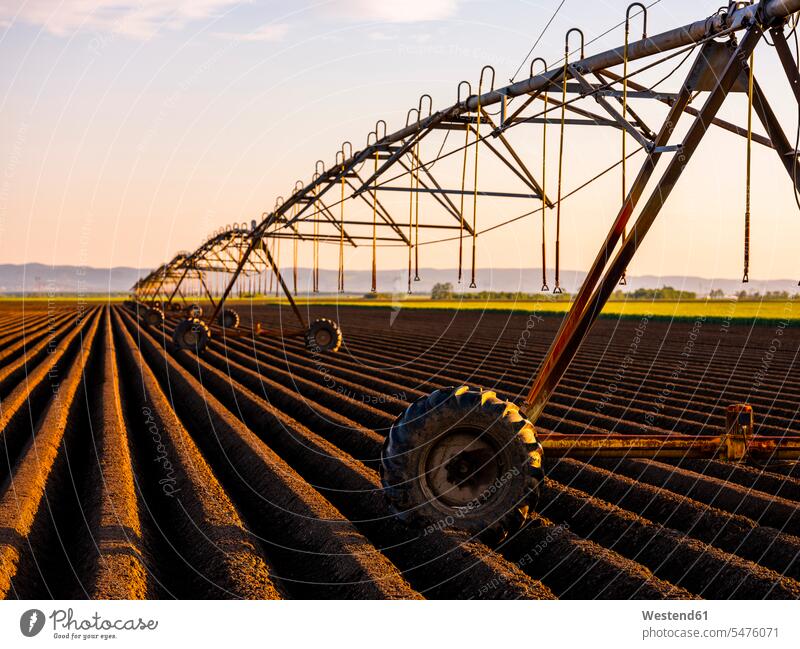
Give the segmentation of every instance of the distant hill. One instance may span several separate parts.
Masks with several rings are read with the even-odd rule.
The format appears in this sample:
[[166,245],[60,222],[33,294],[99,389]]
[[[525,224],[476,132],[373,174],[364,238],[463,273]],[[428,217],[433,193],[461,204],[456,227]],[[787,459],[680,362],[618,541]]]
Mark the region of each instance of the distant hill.
[[[151,269],[138,269],[130,267],[96,268],[61,265],[57,266],[32,263],[22,265],[0,264],[0,294],[38,293],[126,293],[138,278],[148,273]],[[743,289],[749,292],[786,291],[791,294],[800,293],[800,289],[795,279],[752,281],[746,285],[735,279],[713,279],[689,276],[629,276],[627,286],[618,287],[626,292],[640,288],[659,288],[667,286],[704,296],[714,289],[721,289],[727,296]],[[541,289],[541,269],[478,269],[476,276],[477,290],[537,292]],[[412,282],[413,293],[429,293],[435,283],[451,282],[458,291],[468,291],[469,276],[466,268],[461,286],[457,285],[457,271],[453,269],[438,269],[422,268],[419,282]],[[378,291],[390,293],[405,293],[407,289],[407,270],[385,270],[378,272]],[[354,270],[346,272],[345,287],[347,293],[367,293],[371,288],[371,271]],[[566,292],[575,292],[586,275],[579,271],[561,271],[562,286]],[[335,293],[337,289],[337,270],[320,270],[320,292]],[[301,267],[298,271],[298,285],[301,291],[308,290],[311,285],[311,269]],[[553,288],[552,269],[548,274],[549,286]]]
[[110,293],[126,292],[138,278],[150,271],[128,267],[98,268],[61,265],[53,266],[36,263],[22,265],[4,264],[0,265],[0,293],[7,294],[36,293]]

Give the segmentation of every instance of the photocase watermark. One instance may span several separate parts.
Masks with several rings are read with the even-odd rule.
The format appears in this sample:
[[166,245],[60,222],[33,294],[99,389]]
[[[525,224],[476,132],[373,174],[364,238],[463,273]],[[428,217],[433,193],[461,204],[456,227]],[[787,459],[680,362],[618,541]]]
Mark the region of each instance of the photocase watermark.
[[157,455],[154,459],[154,461],[161,464],[165,477],[159,480],[163,493],[169,497],[173,497],[182,490],[176,487],[177,481],[174,468],[168,456],[166,447],[163,442],[159,427],[150,408],[145,405],[142,409],[142,413],[145,418],[145,424],[156,446]]
[[205,61],[194,69],[191,74],[182,80],[176,88],[164,102],[161,109],[150,122],[149,128],[136,148],[139,153],[144,153],[149,149],[152,142],[157,139],[157,135],[170,113],[174,112],[184,98],[205,74],[211,70],[227,53],[239,46],[240,41],[232,40],[228,42]]
[[393,326],[402,309],[402,303],[404,299],[410,291],[406,292],[402,292],[402,280],[400,277],[396,277],[393,282],[392,286],[392,290],[390,294],[391,297],[390,304],[389,328]]
[[[768,375],[776,354],[781,349],[783,342],[783,336],[786,329],[790,324],[788,316],[783,319],[779,321],[773,332],[773,336],[769,343],[769,345],[762,355],[760,364],[753,376],[752,386],[752,390],[759,390],[762,386]],[[793,309],[793,303],[787,301],[783,311],[785,317],[789,315]]]
[[22,152],[27,140],[29,126],[26,122],[22,122],[19,127],[15,138],[10,147],[10,152],[7,158],[0,184],[0,241],[4,239],[6,227],[6,220],[11,189],[14,184],[14,179],[22,157]]
[[20,619],[20,630],[23,635],[27,637],[33,637],[39,634],[45,625],[45,615],[40,609],[31,609],[24,612]]
[[146,619],[141,617],[125,618],[108,618],[97,612],[88,617],[77,616],[72,608],[66,609],[54,609],[48,616],[40,609],[31,609],[24,612],[20,618],[20,632],[26,637],[34,637],[43,631],[48,619],[54,639],[63,640],[106,640],[115,639],[119,632],[142,632],[155,631],[158,627],[159,621],[155,619]]
[[627,371],[634,363],[639,346],[646,332],[648,324],[653,316],[653,313],[647,313],[641,319],[637,327],[634,331],[634,335],[620,364],[614,376],[611,381],[607,386],[603,397],[595,404],[595,412],[601,413],[618,389],[619,383],[623,381]]
[[733,318],[734,317],[738,300],[735,296],[729,296],[724,299],[724,302],[727,306],[726,310],[720,325],[720,331],[722,335],[726,335],[729,333]]
[[[48,280],[47,299],[47,343],[46,348],[48,356],[56,353],[58,349],[57,332],[57,306],[55,300],[56,294],[55,287],[52,280]],[[60,391],[61,383],[60,379],[61,373],[57,358],[49,368],[47,377],[50,384],[54,405],[58,408],[62,407],[61,402]]]
[[522,331],[518,340],[511,358],[511,362],[513,365],[517,365],[527,349],[528,340],[537,324],[543,323],[543,318],[534,312],[529,315],[524,330]]
[[77,297],[76,306],[77,313],[76,318],[76,323],[81,323],[86,315],[88,306],[86,298],[87,294],[86,271],[88,267],[90,243],[93,226],[93,219],[90,213],[82,226],[79,241],[79,263],[75,271],[76,277],[76,293]]
[[[446,44],[437,40],[418,40],[402,39],[397,49],[400,54],[408,56],[430,56],[438,58],[451,58],[459,60],[470,60],[484,62],[488,60],[492,60],[494,67],[498,69],[516,67],[519,61],[511,58],[497,56],[497,52],[492,52],[487,49],[479,47],[465,47],[454,44]],[[474,83],[477,90],[477,78]]]
[[324,356],[321,349],[318,345],[312,344],[309,349],[315,368],[322,376],[322,384],[328,389],[333,391],[342,396],[370,405],[380,405],[400,401],[405,402],[408,400],[406,391],[392,392],[386,392],[355,390],[344,385],[333,376],[324,360]]
[[664,408],[667,400],[676,388],[679,381],[684,372],[688,369],[689,360],[694,352],[696,341],[706,320],[706,316],[703,315],[696,318],[681,351],[679,359],[665,384],[656,396],[656,400],[644,416],[645,423],[644,430],[649,430],[654,424],[656,419]]
[[386,392],[368,393],[347,388],[339,384],[336,388],[336,392],[341,395],[351,399],[360,401],[365,404],[372,405],[378,405],[390,403],[395,403],[398,401],[407,401],[407,394],[403,391],[391,393]]

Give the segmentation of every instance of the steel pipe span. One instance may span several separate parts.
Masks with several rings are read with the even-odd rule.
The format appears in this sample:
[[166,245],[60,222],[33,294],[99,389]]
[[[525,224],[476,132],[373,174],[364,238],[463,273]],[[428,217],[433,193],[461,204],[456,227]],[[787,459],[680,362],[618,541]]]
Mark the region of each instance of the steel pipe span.
[[[453,117],[476,110],[479,104],[483,107],[500,102],[504,96],[515,97],[535,92],[544,88],[561,75],[561,69],[554,70],[484,93],[480,97],[473,95],[450,107],[436,112],[380,139],[374,144],[354,153],[350,158],[328,169],[318,178],[286,200],[278,209],[266,216],[259,226],[262,231],[273,223],[272,215],[286,212],[296,201],[297,197],[306,195],[316,187],[338,173],[341,168],[348,168],[366,159],[377,150],[404,139],[448,117]],[[628,47],[628,60],[632,61],[693,44],[704,39],[729,30],[735,31],[743,29],[751,23],[760,11],[768,22],[782,20],[800,9],[800,0],[763,0],[760,3],[737,9],[729,13],[719,14],[630,43]],[[573,66],[585,72],[594,72],[623,63],[623,46],[574,61]]]

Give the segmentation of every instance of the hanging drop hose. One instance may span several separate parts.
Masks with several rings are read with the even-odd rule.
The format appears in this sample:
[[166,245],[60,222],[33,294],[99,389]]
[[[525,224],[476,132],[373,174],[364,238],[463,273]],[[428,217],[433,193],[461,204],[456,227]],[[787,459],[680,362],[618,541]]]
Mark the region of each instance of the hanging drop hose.
[[278,280],[278,273],[280,270],[280,262],[281,242],[280,238],[276,238],[276,252],[275,263],[276,267],[275,278],[275,297],[279,297],[279,292],[280,284]]
[[414,175],[413,170],[409,175],[410,184],[409,201],[409,214],[408,237],[408,258],[407,291],[408,295],[412,293],[412,259],[413,237],[413,217],[414,195]]
[[298,291],[297,285],[298,287],[298,240],[295,236],[293,239],[293,291],[296,296]]
[[313,250],[312,269],[312,291],[315,293],[319,293],[319,212],[317,199],[318,189],[315,185],[314,190],[314,237],[312,245]]
[[560,285],[560,233],[562,190],[564,141],[565,131],[566,95],[569,64],[569,37],[572,32],[577,32],[580,36],[580,58],[584,59],[584,34],[579,28],[572,28],[565,34],[565,51],[562,75],[562,88],[559,144],[558,167],[556,225],[555,256],[555,282],[553,294],[562,294],[563,290]]
[[746,155],[745,203],[744,246],[744,266],[742,283],[749,283],[750,247],[750,228],[751,206],[751,165],[752,133],[753,94],[754,78],[754,54],[751,52],[749,64],[748,85],[748,103],[747,126]]
[[[298,272],[298,240],[297,236],[293,236],[293,293],[297,296]],[[293,220],[296,219],[298,212],[298,206],[296,202],[293,208]]]
[[464,222],[465,179],[466,179],[467,162],[469,146],[469,138],[471,130],[471,126],[468,122],[465,126],[465,140],[462,170],[460,202],[460,207],[459,214],[460,218],[459,227],[459,241],[458,264],[458,283],[460,284],[462,280],[463,270],[463,244]]
[[[543,123],[542,146],[542,183],[541,181],[542,205],[541,231],[542,241],[541,246],[542,284],[541,291],[545,292],[549,291],[547,280],[546,259],[546,209],[547,205],[546,188],[547,131],[547,121],[545,116]],[[541,61],[544,66],[544,72],[547,73],[547,65],[545,59],[538,57],[531,62],[531,78],[533,75],[533,69],[534,65],[537,61]],[[543,92],[543,98],[545,109],[548,107],[548,91],[546,85]]]
[[[271,296],[273,284],[274,269],[270,268],[269,272],[269,276],[268,289],[267,293]],[[275,257],[276,239],[272,237],[272,240],[266,245],[271,246],[270,254],[274,260]]]
[[344,208],[345,194],[344,159],[344,152],[342,149],[341,182],[340,224],[339,253],[338,284],[338,289],[339,293],[344,293]]
[[478,172],[480,136],[481,115],[482,115],[481,99],[483,79],[484,74],[487,69],[491,70],[492,74],[491,90],[493,90],[495,79],[495,72],[492,66],[487,65],[482,68],[479,80],[476,112],[475,145],[474,180],[473,203],[472,244],[471,277],[470,288],[476,288],[476,265],[477,243],[477,214],[478,192]]
[[[627,81],[628,69],[629,22],[626,16],[624,35],[623,58],[622,103],[622,115],[623,119],[627,119],[627,91],[628,85]],[[621,175],[621,199],[623,206],[627,198],[626,176],[626,150],[627,131],[623,128],[621,131],[622,152]],[[627,281],[626,277],[627,271],[627,267],[623,271],[619,281],[619,285],[626,285]],[[623,228],[621,244],[623,244],[627,236],[627,223]]]
[[[377,190],[373,189],[372,193],[373,199],[373,216],[372,249],[372,254],[371,293],[377,293],[377,260],[376,262],[377,249]],[[376,151],[374,161],[374,173],[377,178],[378,162],[379,156],[377,148]],[[376,131],[376,140],[377,138],[377,129]]]
[[[643,18],[642,40],[647,39],[647,8],[641,3],[635,2],[627,7],[624,28],[623,64],[622,87],[622,118],[627,120],[628,78],[628,65],[631,10],[638,7]],[[626,172],[627,150],[627,131],[622,128],[621,189],[621,199],[623,206],[627,199],[627,183]],[[622,272],[619,285],[627,285],[627,267]],[[621,246],[627,237],[627,223],[623,228]]]
[[477,229],[476,225],[477,219],[478,170],[481,115],[481,102],[480,98],[481,92],[481,87],[479,83],[478,93],[475,134],[476,132],[475,149],[474,178],[473,205],[472,238],[471,275],[470,288],[476,288],[476,259]]
[[556,222],[555,255],[555,283],[553,291],[554,294],[559,294],[563,292],[560,283],[560,233],[563,167],[564,138],[565,128],[566,96],[568,61],[569,50],[567,46],[565,49],[565,53],[562,77],[562,89],[559,146],[557,189]]
[[415,237],[414,252],[415,260],[414,264],[415,268],[415,272],[414,281],[420,281],[419,270],[419,170],[422,163],[419,156],[419,151],[420,145],[418,140],[416,144],[414,157],[415,157],[415,229],[414,235]]

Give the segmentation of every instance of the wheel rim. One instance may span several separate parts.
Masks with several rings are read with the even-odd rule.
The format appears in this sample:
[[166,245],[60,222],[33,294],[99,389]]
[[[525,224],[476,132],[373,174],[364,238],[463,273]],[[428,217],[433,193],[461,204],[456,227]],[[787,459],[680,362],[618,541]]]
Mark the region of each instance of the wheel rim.
[[481,430],[468,428],[457,428],[440,437],[431,447],[425,457],[424,470],[421,482],[423,491],[429,499],[451,509],[462,509],[472,504],[479,504],[488,496],[492,495],[491,486],[496,484],[504,470],[498,450],[487,435],[483,435]]
[[314,339],[316,344],[321,347],[325,347],[331,343],[333,339],[332,333],[325,329],[319,329],[315,334]]
[[192,347],[197,345],[199,341],[199,333],[195,331],[195,327],[189,327],[184,333],[182,338],[185,345]]

